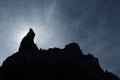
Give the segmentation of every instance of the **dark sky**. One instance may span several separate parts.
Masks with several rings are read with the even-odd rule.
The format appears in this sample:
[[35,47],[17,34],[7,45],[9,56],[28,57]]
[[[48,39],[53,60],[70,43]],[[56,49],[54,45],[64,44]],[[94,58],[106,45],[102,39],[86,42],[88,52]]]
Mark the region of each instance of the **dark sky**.
[[39,48],[43,48],[47,49],[50,47],[58,47],[63,48],[65,44],[67,44],[71,42],[76,42],[78,43],[85,54],[90,53],[99,58],[100,60],[101,67],[105,70],[111,71],[120,77],[120,24],[120,0],[0,0],[0,64],[2,64],[2,62],[5,58],[18,51],[19,44],[22,38],[28,31],[30,27],[34,30],[36,34],[35,41]]

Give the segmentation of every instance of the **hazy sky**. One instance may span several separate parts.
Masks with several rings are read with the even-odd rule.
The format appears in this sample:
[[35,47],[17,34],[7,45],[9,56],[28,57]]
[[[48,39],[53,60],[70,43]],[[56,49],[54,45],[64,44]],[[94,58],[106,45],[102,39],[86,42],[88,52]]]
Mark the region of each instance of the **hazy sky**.
[[34,30],[36,34],[35,41],[39,48],[43,48],[47,49],[50,47],[57,47],[64,48],[64,45],[69,43],[72,42],[76,42],[78,43],[85,54],[90,53],[99,58],[100,64],[104,70],[112,71],[114,73],[120,77],[120,0],[0,0],[0,64],[3,64],[2,63],[5,58],[18,51],[19,44],[22,38],[28,31],[30,27]]

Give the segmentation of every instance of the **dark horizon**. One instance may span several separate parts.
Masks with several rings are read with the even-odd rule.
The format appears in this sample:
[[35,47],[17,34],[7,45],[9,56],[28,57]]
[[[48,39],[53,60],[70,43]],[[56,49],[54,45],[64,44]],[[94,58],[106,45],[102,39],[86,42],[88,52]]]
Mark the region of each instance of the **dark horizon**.
[[2,66],[0,68],[0,80],[36,80],[34,79],[41,80],[120,80],[120,78],[115,75],[114,73],[110,72],[107,70],[103,70],[103,67],[102,69],[99,62],[99,58],[93,57],[95,56],[89,53],[86,56],[83,52],[77,42],[66,44],[64,48],[63,49],[57,48],[50,48],[47,50],[43,49],[39,49],[34,42],[34,39],[35,35],[34,31],[30,28],[28,33],[27,34],[22,40],[20,44],[18,52],[15,53],[10,56],[4,61]]

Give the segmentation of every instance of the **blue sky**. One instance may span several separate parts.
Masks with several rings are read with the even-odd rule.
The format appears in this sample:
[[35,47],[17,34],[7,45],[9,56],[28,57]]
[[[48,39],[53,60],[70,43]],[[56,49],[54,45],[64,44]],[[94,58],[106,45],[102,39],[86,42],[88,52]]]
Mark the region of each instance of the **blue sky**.
[[0,64],[2,64],[3,60],[12,54],[18,51],[19,45],[20,42],[22,38],[28,31],[30,27],[34,30],[36,34],[35,41],[39,48],[43,48],[47,49],[50,47],[58,47],[63,48],[65,44],[67,44],[71,42],[76,42],[78,43],[85,54],[90,53],[99,58],[100,64],[103,69],[106,70],[110,71],[114,73],[120,77],[120,46],[120,36],[119,38],[120,30],[120,0],[0,0]]

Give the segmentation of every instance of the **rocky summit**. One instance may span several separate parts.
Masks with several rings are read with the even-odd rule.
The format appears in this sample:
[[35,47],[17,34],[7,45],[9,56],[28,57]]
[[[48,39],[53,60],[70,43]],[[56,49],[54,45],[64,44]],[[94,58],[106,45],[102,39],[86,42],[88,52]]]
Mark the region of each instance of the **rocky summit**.
[[39,49],[34,42],[35,33],[34,32],[32,29],[30,29],[26,36],[22,39],[20,46],[17,52],[10,56],[5,60],[0,68],[0,80],[120,80],[116,75],[110,72],[106,71],[104,71],[101,67],[99,63],[99,59],[90,54],[84,55],[82,51],[77,43],[71,43],[66,45],[63,49],[57,48],[50,48],[47,50],[41,48]]

